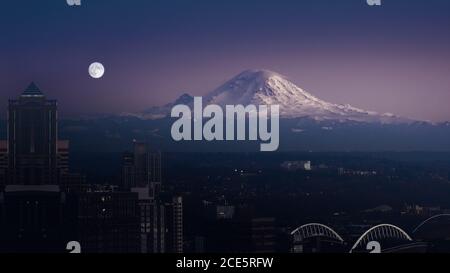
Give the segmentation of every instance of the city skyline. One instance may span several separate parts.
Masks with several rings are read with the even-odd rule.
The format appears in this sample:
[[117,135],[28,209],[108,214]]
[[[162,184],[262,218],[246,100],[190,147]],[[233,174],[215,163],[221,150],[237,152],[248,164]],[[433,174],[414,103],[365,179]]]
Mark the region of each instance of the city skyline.
[[[325,100],[354,106],[383,113],[388,112],[416,119],[436,121],[450,121],[450,110],[445,104],[450,98],[450,81],[447,76],[449,71],[450,43],[446,28],[450,20],[447,14],[450,9],[450,3],[440,0],[426,1],[404,1],[386,2],[380,7],[370,7],[363,1],[285,1],[281,3],[273,1],[249,1],[245,3],[210,1],[137,1],[133,3],[118,1],[108,1],[108,10],[101,1],[97,2],[84,1],[80,7],[70,7],[64,2],[26,3],[30,8],[24,10],[22,1],[8,2],[0,13],[5,42],[0,45],[0,57],[4,60],[0,65],[0,72],[4,80],[0,81],[0,88],[7,99],[13,97],[34,80],[51,98],[57,98],[64,107],[61,115],[65,117],[103,113],[137,112],[172,101],[184,92],[201,96],[211,91],[235,75],[247,69],[269,69],[285,75],[300,87]],[[88,72],[89,63],[102,62],[106,69],[105,76],[99,80],[90,79]],[[0,105],[0,118],[5,119],[6,104],[3,100]]]
[[151,152],[145,143],[134,142],[134,152],[124,154],[121,183],[97,185],[93,183],[87,183],[85,175],[70,172],[70,140],[59,140],[58,127],[58,104],[56,100],[48,100],[45,94],[33,82],[14,100],[9,100],[8,113],[8,135],[6,140],[0,140],[0,252],[26,252],[32,250],[46,252],[58,252],[71,249],[78,253],[82,252],[183,253],[183,198],[164,191],[162,184],[162,161],[160,152]]
[[450,54],[450,1],[446,0],[136,0],[65,0],[43,1],[16,0],[3,2],[0,14],[0,253],[140,254],[148,266],[183,271],[265,271],[282,267],[303,268],[303,254],[322,253],[348,254],[355,253],[450,253]]

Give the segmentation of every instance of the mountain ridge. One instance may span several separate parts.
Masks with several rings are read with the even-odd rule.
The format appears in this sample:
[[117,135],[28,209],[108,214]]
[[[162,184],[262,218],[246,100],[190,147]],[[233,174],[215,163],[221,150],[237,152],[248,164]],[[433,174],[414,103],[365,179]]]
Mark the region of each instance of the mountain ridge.
[[[284,76],[273,71],[261,69],[251,69],[243,72],[234,77],[203,97],[203,101],[205,105],[214,104],[222,106],[239,104],[246,105],[252,104],[257,105],[280,105],[280,118],[303,118],[307,117],[319,121],[327,120],[350,121],[385,123],[410,123],[418,121],[388,113],[380,114],[374,111],[368,111],[346,104],[336,104],[325,101],[315,96],[299,87]],[[146,119],[156,119],[166,117],[170,114],[171,109],[174,105],[182,103],[191,106],[193,101],[193,96],[185,93],[173,102],[160,107],[153,107],[141,113],[134,115]]]

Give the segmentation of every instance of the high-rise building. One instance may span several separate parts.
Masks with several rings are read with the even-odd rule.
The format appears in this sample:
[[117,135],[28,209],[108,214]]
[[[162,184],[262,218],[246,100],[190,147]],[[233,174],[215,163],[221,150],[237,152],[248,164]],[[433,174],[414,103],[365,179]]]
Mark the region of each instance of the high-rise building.
[[128,189],[138,194],[138,202],[140,214],[141,231],[141,252],[146,253],[159,253],[172,252],[181,253],[183,250],[183,206],[181,197],[166,196],[162,198],[162,157],[160,152],[150,151],[148,144],[135,141],[134,146],[133,153],[126,153],[123,155],[122,178],[122,184],[124,189]]
[[31,246],[42,251],[65,251],[64,243],[72,233],[68,231],[74,226],[75,215],[69,212],[73,204],[67,202],[68,198],[60,186],[60,179],[63,174],[68,175],[68,150],[69,146],[67,141],[58,141],[58,129],[57,102],[53,100],[48,100],[36,85],[32,82],[16,100],[10,100],[8,109],[7,140],[0,142],[0,184],[4,184],[0,189],[0,235],[0,245],[5,246],[5,251],[32,251]]
[[166,203],[166,208],[167,212],[166,223],[167,223],[166,227],[168,235],[167,242],[167,252],[172,253],[183,253],[183,246],[184,242],[183,237],[183,198],[180,196],[176,196],[172,198],[171,203]]
[[148,155],[148,180],[150,188],[150,195],[155,197],[161,192],[162,188],[162,157],[161,152],[150,152]]
[[77,173],[70,172],[70,168],[69,164],[70,158],[69,159],[70,151],[70,142],[67,140],[58,140],[57,145],[57,151],[58,172],[59,184],[64,191],[68,193],[77,193],[84,192],[90,187],[86,182],[86,176],[81,174]]
[[135,184],[135,177],[136,177],[135,173],[134,154],[128,152],[123,154],[122,159],[122,178],[121,176],[122,184],[122,188],[128,190],[132,188]]
[[150,151],[147,143],[134,141],[134,149],[133,153],[126,153],[123,155],[122,176],[122,184],[125,189],[149,187],[149,197],[156,198],[161,190],[162,180],[162,167],[161,160],[162,156],[160,152]]
[[69,141],[67,140],[59,140],[57,143],[57,160],[59,172],[59,175],[68,175],[69,173]]
[[78,239],[81,244],[83,253],[140,253],[140,229],[139,210],[136,193],[128,192],[120,192],[111,187],[98,187],[84,193],[80,192],[76,194],[77,198],[78,235]]
[[141,225],[141,253],[183,253],[183,247],[184,243],[183,238],[183,198],[178,196],[170,198],[167,200],[155,199],[151,198],[148,194],[147,188],[133,188],[132,191],[137,192],[139,196],[140,217]]
[[164,204],[161,203],[159,199],[156,199],[150,196],[148,187],[144,187],[142,188],[131,188],[132,192],[138,193],[138,204],[140,215],[140,249],[141,253],[166,253],[166,223],[165,219],[166,212]]
[[9,101],[8,116],[8,172],[9,179],[8,184],[31,185],[57,185],[59,180],[59,166],[60,160],[58,157],[58,125],[57,102],[54,100],[47,100],[45,96],[35,84],[31,83],[20,96],[18,99]]
[[1,140],[0,141],[0,192],[6,183],[7,176],[8,162],[8,158],[7,141]]

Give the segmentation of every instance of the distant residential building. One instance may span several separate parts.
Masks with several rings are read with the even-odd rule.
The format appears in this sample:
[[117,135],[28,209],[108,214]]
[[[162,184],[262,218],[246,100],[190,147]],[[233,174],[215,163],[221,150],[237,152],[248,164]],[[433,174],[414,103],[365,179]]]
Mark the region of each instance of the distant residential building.
[[234,216],[235,212],[235,208],[234,206],[226,205],[218,205],[216,208],[216,215],[217,219],[232,219]]
[[256,253],[272,253],[276,252],[276,248],[277,240],[275,225],[275,218],[252,218],[251,221],[251,231],[252,243],[253,247],[252,251]]
[[405,205],[403,212],[405,214],[411,215],[415,215],[429,217],[435,215],[436,215],[443,213],[447,213],[442,208],[438,206],[436,207],[429,207],[417,205]]
[[311,165],[311,161],[286,161],[281,164],[281,167],[287,170],[292,171],[302,170],[307,171],[311,171],[312,169]]
[[375,176],[379,173],[377,171],[373,170],[354,170],[350,169],[338,168],[338,175],[343,176],[343,175],[352,176]]

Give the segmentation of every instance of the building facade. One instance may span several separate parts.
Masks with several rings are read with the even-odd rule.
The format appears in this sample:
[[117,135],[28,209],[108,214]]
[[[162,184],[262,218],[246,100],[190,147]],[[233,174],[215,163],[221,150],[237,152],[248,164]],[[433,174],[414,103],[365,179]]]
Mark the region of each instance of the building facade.
[[38,185],[58,185],[58,177],[57,146],[58,139],[57,126],[57,102],[53,100],[48,100],[33,82],[20,96],[18,99],[9,101],[8,114],[8,138],[9,172],[10,180],[7,184]]
[[8,152],[7,141],[3,140],[0,140],[0,191],[2,190],[7,181],[8,161]]
[[140,253],[140,233],[139,208],[137,204],[137,194],[130,192],[123,192],[117,191],[113,188],[101,187],[96,188],[94,186],[90,191],[76,194],[77,232],[77,239],[81,244],[83,253]]
[[142,253],[165,253],[170,252],[179,253],[183,253],[183,203],[181,197],[175,197],[170,194],[164,193],[162,185],[162,156],[160,152],[151,151],[147,143],[134,141],[133,153],[126,153],[123,155],[122,178],[122,186],[125,190],[129,190],[138,194],[138,202],[140,214],[141,250]]
[[38,87],[32,82],[17,99],[9,101],[7,126],[8,134],[6,147],[6,151],[0,151],[0,160],[7,158],[7,165],[8,179],[5,184],[14,185],[58,185],[61,175],[68,172],[69,141],[58,141],[58,123],[57,100],[48,100]]

